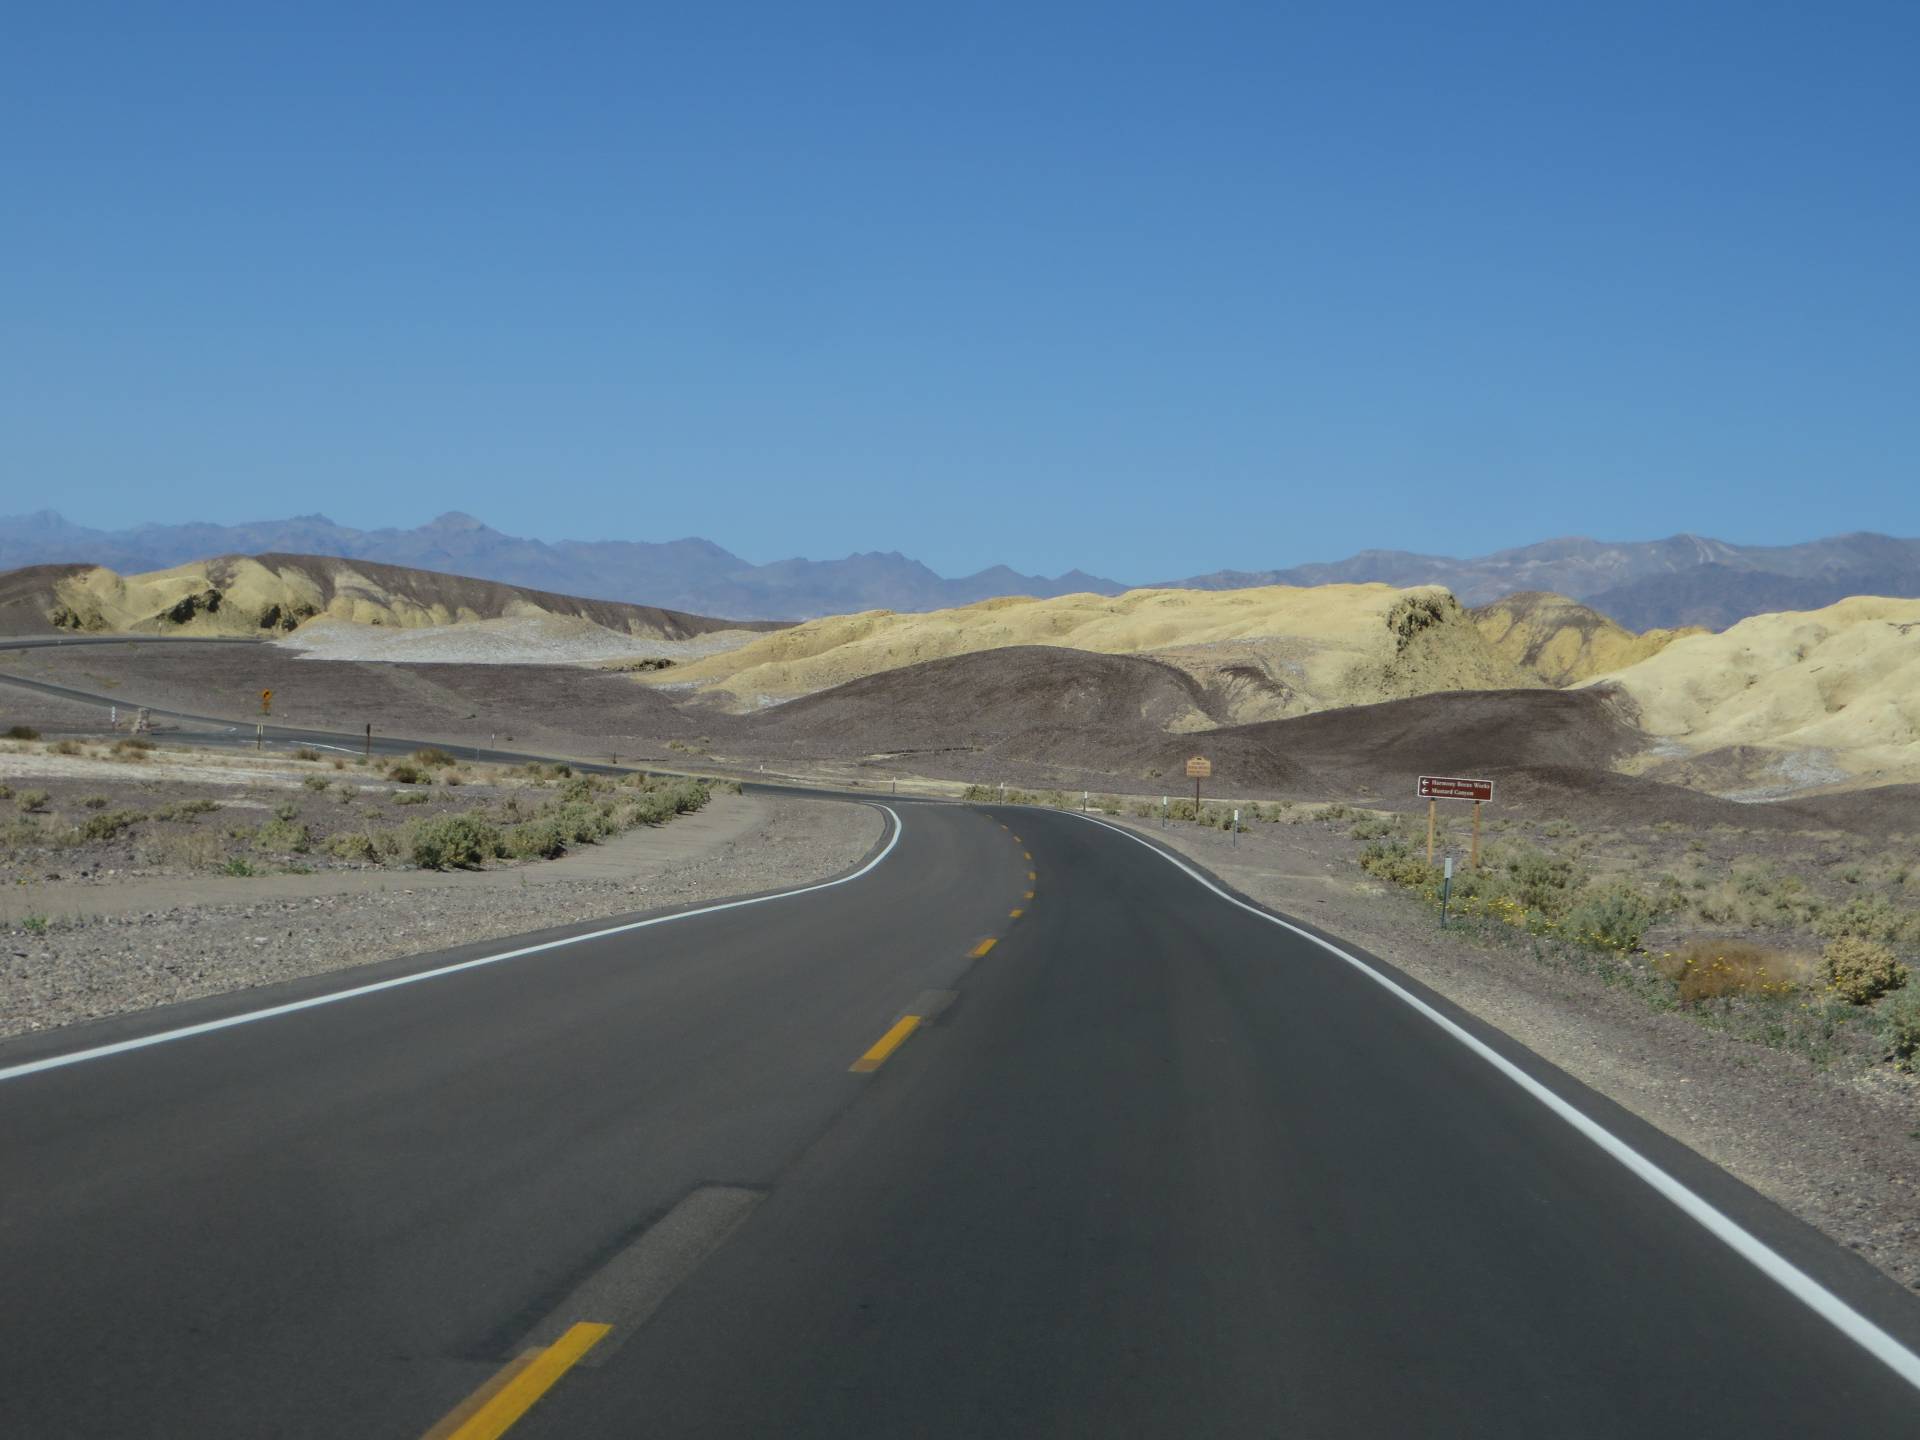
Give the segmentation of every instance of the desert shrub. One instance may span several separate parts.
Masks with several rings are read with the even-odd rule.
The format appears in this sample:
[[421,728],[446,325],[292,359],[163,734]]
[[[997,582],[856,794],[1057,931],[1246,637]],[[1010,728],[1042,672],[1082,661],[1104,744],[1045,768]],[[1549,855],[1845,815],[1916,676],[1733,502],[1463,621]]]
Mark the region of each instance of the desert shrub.
[[460,771],[450,770],[442,778],[441,783],[446,786],[459,786],[465,783],[465,777]]
[[1362,851],[1358,861],[1367,872],[1395,884],[1415,888],[1439,885],[1442,876],[1441,868],[1428,863],[1422,854],[1415,851],[1401,839],[1371,842]]
[[4,733],[4,738],[12,740],[25,741],[35,741],[41,738],[39,731],[31,726],[17,724],[8,728]]
[[502,844],[506,854],[517,859],[552,859],[566,852],[567,842],[559,825],[550,819],[536,819],[508,826],[502,833]]
[[1678,998],[1683,1005],[1738,995],[1780,997],[1801,989],[1809,966],[1800,957],[1743,942],[1701,940],[1660,958],[1658,969],[1676,984]]
[[1852,1004],[1867,1005],[1886,993],[1905,987],[1910,973],[1886,946],[1857,935],[1841,935],[1827,944],[1823,956],[1823,973],[1832,989]]
[[99,813],[91,816],[79,827],[82,838],[92,841],[110,840],[148,817],[143,813],[129,810]]
[[1572,861],[1564,857],[1522,846],[1502,847],[1500,866],[1506,888],[1522,908],[1555,920],[1565,914],[1578,887],[1580,878]]
[[196,797],[181,802],[176,808],[181,816],[190,816],[217,811],[220,807],[218,802],[204,797]]
[[1349,832],[1352,838],[1360,840],[1375,840],[1394,834],[1396,827],[1392,820],[1382,817],[1367,817],[1356,822]]
[[419,822],[410,827],[408,841],[412,862],[421,868],[442,870],[453,867],[473,868],[502,853],[502,838],[498,829],[477,815],[457,814]]
[[80,803],[84,808],[94,810],[104,809],[110,803],[108,797],[100,795],[84,797]]
[[137,735],[121,738],[111,746],[114,753],[125,758],[140,758],[158,748],[156,742],[146,737]]
[[410,805],[423,805],[429,803],[431,797],[426,791],[396,792],[392,797],[392,803],[403,806]]
[[395,831],[383,829],[375,830],[370,828],[363,831],[342,832],[330,838],[326,846],[328,853],[340,859],[375,863],[396,857],[402,851],[402,837]]
[[1920,987],[1904,986],[1884,998],[1876,1009],[1889,1045],[1889,1057],[1897,1067],[1903,1070],[1913,1070],[1916,1055],[1920,1053]]
[[224,862],[225,852],[221,838],[205,831],[187,831],[143,836],[136,844],[135,854],[142,864],[201,870],[216,868]]
[[1815,928],[1824,938],[1835,939],[1850,937],[1887,942],[1897,942],[1913,936],[1920,928],[1913,913],[1897,908],[1884,898],[1876,895],[1860,895],[1852,898],[1845,906],[1826,911],[1815,923]]
[[0,800],[5,800],[14,798],[15,793],[11,786],[4,783],[0,783]]
[[311,791],[320,792],[327,790],[330,784],[329,780],[323,775],[308,775],[303,778],[302,783],[304,787]]
[[596,842],[612,831],[612,827],[607,817],[595,806],[576,802],[559,806],[550,818],[567,844]]
[[249,861],[242,857],[234,856],[229,858],[221,869],[220,873],[234,877],[253,877],[260,873]]
[[292,758],[302,761],[317,762],[323,758],[318,750],[309,746],[301,746],[294,749],[291,753]]
[[1312,818],[1330,822],[1346,819],[1356,816],[1359,812],[1344,803],[1332,803],[1321,808]]
[[20,793],[16,802],[20,810],[27,813],[43,813],[50,798],[49,793],[43,790],[31,790]]
[[49,753],[65,756],[76,756],[82,753],[82,748],[78,742],[72,739],[62,739],[50,744],[47,748]]
[[411,758],[413,762],[424,768],[440,768],[452,766],[455,762],[454,757],[439,747],[423,747],[412,752]]
[[312,850],[313,837],[308,826],[297,821],[278,817],[261,825],[253,838],[254,847],[264,852],[301,854]]
[[417,784],[428,778],[420,767],[406,761],[395,761],[386,766],[386,775],[392,782],[404,784]]
[[1646,931],[1659,915],[1655,903],[1640,891],[1622,882],[1600,890],[1587,892],[1559,924],[1563,938],[1588,947],[1625,953],[1640,950]]
[[299,810],[297,805],[291,802],[283,802],[274,808],[273,814],[277,820],[291,822],[299,818]]

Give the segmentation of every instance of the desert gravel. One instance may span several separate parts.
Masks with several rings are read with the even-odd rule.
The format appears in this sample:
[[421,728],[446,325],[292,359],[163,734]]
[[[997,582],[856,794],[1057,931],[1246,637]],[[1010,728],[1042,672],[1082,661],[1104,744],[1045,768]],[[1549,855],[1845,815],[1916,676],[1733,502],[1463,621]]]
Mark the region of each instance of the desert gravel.
[[[820,881],[850,869],[878,843],[883,823],[877,810],[866,806],[780,797],[731,800],[730,804],[754,807],[745,824],[717,827],[710,844],[649,862],[643,847],[656,835],[670,841],[679,825],[635,832],[581,852],[586,878],[569,879],[557,868],[530,884],[525,867],[458,876],[395,874],[390,887],[373,893],[335,893],[234,904],[186,904],[125,916],[103,915],[33,933],[11,928],[0,964],[0,1035],[37,1031],[89,1019],[603,917],[622,916]],[[618,873],[623,854],[634,856],[631,873]]]

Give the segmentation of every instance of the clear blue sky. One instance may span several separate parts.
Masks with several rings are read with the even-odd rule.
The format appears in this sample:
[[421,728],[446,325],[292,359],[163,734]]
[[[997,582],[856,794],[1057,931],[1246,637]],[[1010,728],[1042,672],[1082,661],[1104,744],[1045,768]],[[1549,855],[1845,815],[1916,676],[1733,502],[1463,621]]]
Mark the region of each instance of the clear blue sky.
[[1269,4],[88,6],[15,6],[0,55],[0,514],[49,505],[86,524],[263,518],[320,510],[349,525],[416,524],[449,507],[540,537],[711,538],[755,560],[898,547],[951,574],[996,561],[1141,579],[1334,558],[1370,545],[1466,552],[1574,532],[1629,539],[1692,530],[1758,543],[1864,528],[1920,534],[1919,6],[1907,3]]

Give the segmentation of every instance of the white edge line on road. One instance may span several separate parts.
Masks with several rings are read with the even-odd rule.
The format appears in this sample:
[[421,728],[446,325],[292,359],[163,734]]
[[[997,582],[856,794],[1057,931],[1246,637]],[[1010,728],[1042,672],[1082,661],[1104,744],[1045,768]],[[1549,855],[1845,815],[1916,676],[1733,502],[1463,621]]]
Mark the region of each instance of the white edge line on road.
[[714,913],[792,898],[849,883],[867,875],[889,856],[904,830],[899,815],[888,805],[876,804],[892,821],[892,832],[882,850],[856,871],[837,878],[791,890],[710,905],[691,910],[618,925],[257,1010],[0,1068],[0,1082],[307,1010],[593,940]]
[[1445,1015],[1375,968],[1325,939],[1228,893],[1180,858],[1124,828],[1074,812],[1065,812],[1130,839],[1178,868],[1221,899],[1309,941],[1352,966],[1467,1047],[1818,1315],[1916,1389],[1920,1389],[1920,1357],[1685,1185]]

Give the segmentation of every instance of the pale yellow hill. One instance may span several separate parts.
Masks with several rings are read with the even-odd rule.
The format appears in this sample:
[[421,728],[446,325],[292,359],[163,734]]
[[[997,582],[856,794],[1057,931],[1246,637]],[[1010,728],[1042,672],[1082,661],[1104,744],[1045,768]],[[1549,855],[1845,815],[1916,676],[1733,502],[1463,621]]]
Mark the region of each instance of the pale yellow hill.
[[1599,612],[1567,597],[1545,591],[1515,593],[1468,612],[1496,654],[1552,686],[1563,687],[1649,659],[1678,638],[1705,632],[1696,627],[1681,629],[1657,629],[1636,635]]
[[1231,591],[1135,590],[1114,598],[1084,594],[1047,599],[1003,598],[921,615],[879,611],[820,619],[763,637],[734,651],[639,679],[644,683],[694,690],[735,711],[751,710],[902,666],[1003,647],[1037,645],[1149,657],[1173,664],[1198,678],[1211,694],[1215,720],[1244,722],[1436,691],[1538,684],[1495,655],[1453,596],[1437,586],[1403,590],[1376,584],[1265,588]]
[[1920,780],[1920,600],[1855,597],[1817,611],[1764,615],[1744,620],[1722,633],[1697,635],[1675,641],[1655,656],[1595,681],[1618,685],[1636,702],[1644,728],[1677,744],[1688,757],[1720,752],[1739,756],[1744,773],[1770,772],[1791,779],[1884,783]]
[[[102,567],[19,571],[13,608],[36,604],[53,627],[94,632],[141,632],[192,635],[253,635],[285,633],[320,615],[358,625],[411,629],[546,617],[585,621],[615,634],[677,641],[731,627],[729,622],[646,606],[565,596],[461,576],[333,557],[270,554],[224,557],[126,577]],[[743,628],[762,630],[769,627],[754,622]]]

